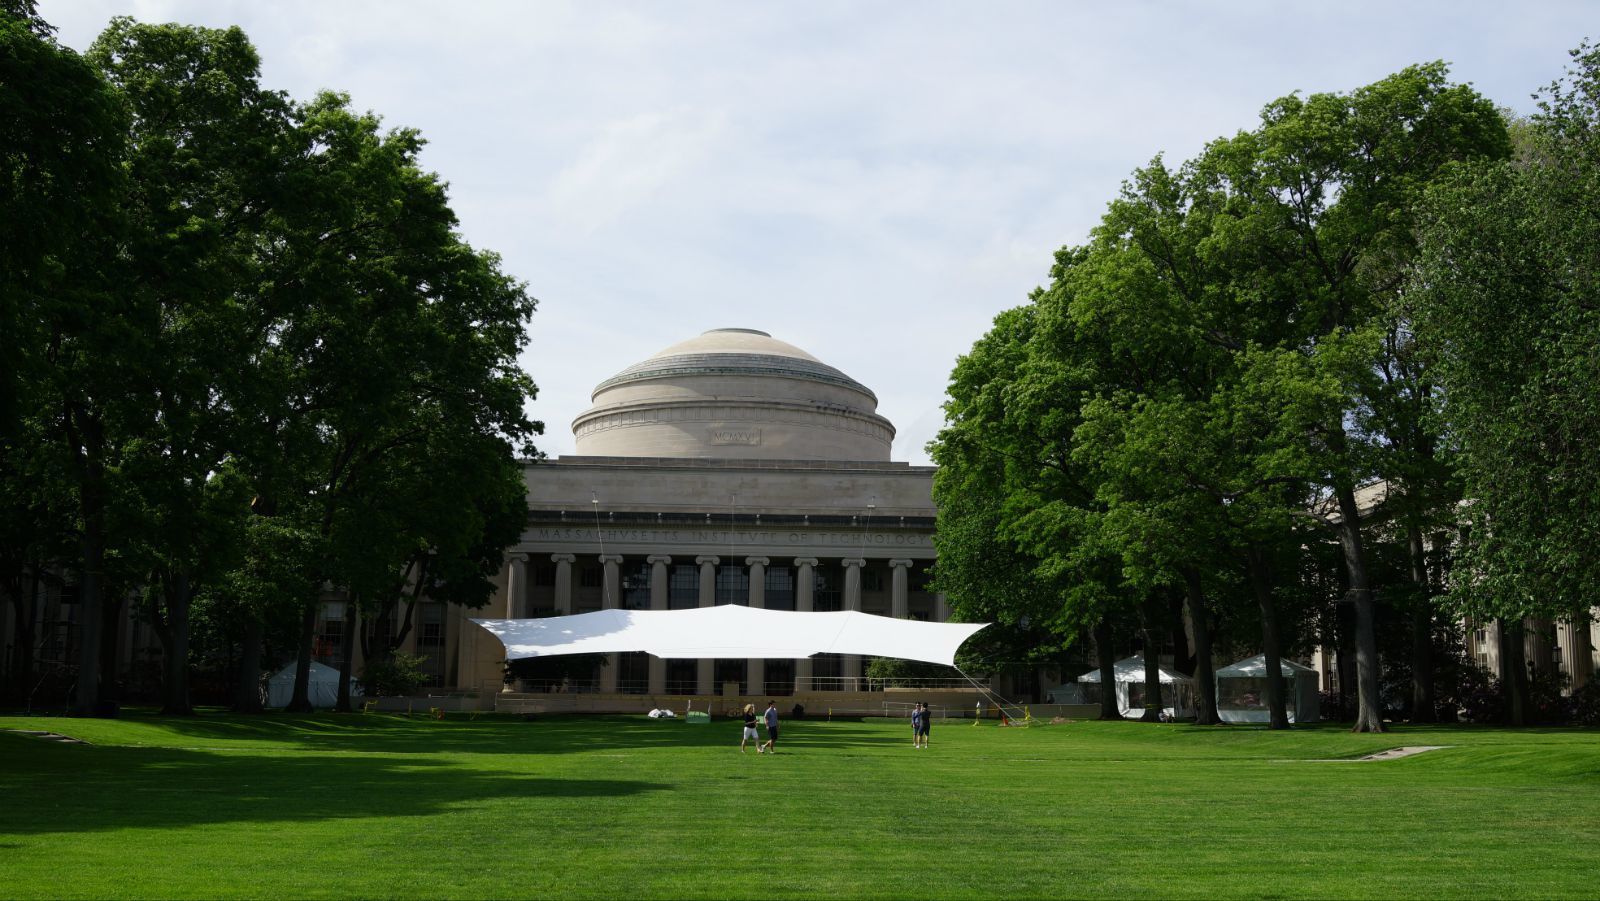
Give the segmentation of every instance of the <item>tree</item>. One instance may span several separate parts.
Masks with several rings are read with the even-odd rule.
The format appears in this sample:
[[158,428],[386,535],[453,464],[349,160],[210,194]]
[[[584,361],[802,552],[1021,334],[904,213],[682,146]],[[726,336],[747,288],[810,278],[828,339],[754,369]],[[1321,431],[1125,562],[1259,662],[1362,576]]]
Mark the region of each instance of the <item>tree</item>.
[[1593,473],[1600,470],[1600,417],[1593,400],[1600,395],[1600,371],[1593,350],[1600,341],[1600,267],[1594,255],[1600,234],[1593,212],[1600,203],[1600,49],[1587,43],[1575,50],[1567,74],[1543,92],[1539,112],[1522,129],[1525,141],[1516,160],[1486,160],[1457,168],[1428,194],[1420,264],[1414,278],[1418,327],[1442,386],[1450,449],[1462,475],[1466,519],[1448,593],[1457,609],[1480,620],[1500,620],[1513,724],[1526,723],[1528,698],[1521,651],[1523,617],[1585,616],[1600,584],[1600,563],[1590,551],[1600,536],[1600,513]]
[[[274,451],[251,461],[251,473],[265,506],[295,519],[323,542],[326,556],[306,580],[357,588],[370,597],[378,569],[391,581],[409,555],[397,538],[371,552],[338,536],[359,531],[357,512],[376,509],[376,491],[402,474],[419,447],[490,446],[502,468],[539,428],[522,411],[534,385],[515,365],[534,304],[522,285],[502,274],[497,256],[473,250],[458,235],[442,184],[415,163],[422,140],[411,130],[382,131],[376,116],[353,114],[342,96],[326,94],[297,112],[296,149],[303,162],[290,174],[293,201],[284,212],[283,238],[268,265],[281,312],[273,327],[274,342],[262,366],[257,421],[266,424]],[[315,602],[303,607],[294,709],[307,709],[311,641],[316,615]],[[436,479],[426,488],[447,501],[454,492],[452,482]],[[474,499],[457,497],[455,502],[469,508]]]
[[190,619],[193,596],[206,582],[218,578],[240,536],[233,529],[251,493],[243,479],[218,479],[229,458],[248,452],[241,435],[242,395],[270,338],[271,319],[260,293],[260,248],[273,242],[268,222],[281,199],[289,105],[284,97],[259,86],[259,58],[241,31],[144,24],[115,18],[88,53],[129,109],[126,247],[113,264],[120,290],[143,315],[120,350],[127,401],[112,436],[128,485],[118,510],[139,527],[132,529],[152,591],[147,613],[165,649],[164,713],[192,714],[188,693]]
[[[50,493],[70,499],[74,508],[80,623],[75,711],[92,714],[100,705],[102,590],[105,576],[106,508],[117,473],[105,439],[106,421],[119,398],[120,374],[113,362],[126,328],[116,314],[127,309],[126,299],[116,294],[105,263],[114,257],[122,227],[124,113],[114,91],[75,53],[59,46],[30,1],[0,6],[0,342],[0,447],[8,473],[34,479]],[[45,455],[34,452],[47,441]]]
[[1259,128],[1212,144],[1193,167],[1196,190],[1218,218],[1208,252],[1223,262],[1215,296],[1255,319],[1264,331],[1248,335],[1238,376],[1249,391],[1269,399],[1263,409],[1277,412],[1268,430],[1282,440],[1261,450],[1264,464],[1285,453],[1307,455],[1313,466],[1299,475],[1318,489],[1312,508],[1291,511],[1337,536],[1344,551],[1348,595],[1356,614],[1359,700],[1357,731],[1382,731],[1367,513],[1357,501],[1356,488],[1374,479],[1401,478],[1423,449],[1414,440],[1424,382],[1398,389],[1384,380],[1388,336],[1398,334],[1394,314],[1416,256],[1416,207],[1429,183],[1453,162],[1505,156],[1509,146],[1504,125],[1493,106],[1466,86],[1449,84],[1443,63],[1415,66],[1349,94],[1290,95],[1267,105]]

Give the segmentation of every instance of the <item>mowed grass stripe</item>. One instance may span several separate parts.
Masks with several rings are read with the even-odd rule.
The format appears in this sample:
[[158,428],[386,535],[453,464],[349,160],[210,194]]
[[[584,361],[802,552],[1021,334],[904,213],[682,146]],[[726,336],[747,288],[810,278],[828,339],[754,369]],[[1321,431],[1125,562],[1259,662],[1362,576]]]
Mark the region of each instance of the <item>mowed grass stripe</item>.
[[[1021,729],[936,722],[930,750],[912,750],[908,728],[900,721],[787,722],[778,756],[738,754],[736,721],[701,726],[636,718],[448,719],[328,715],[313,717],[80,720],[6,718],[0,728],[43,728],[91,741],[82,747],[0,733],[0,863],[7,897],[977,897],[1125,896],[1130,897],[1591,897],[1600,849],[1600,734],[1578,731],[1513,732],[1472,728],[1401,729],[1387,736],[1351,735],[1333,726],[1282,732],[1126,723],[1072,723]],[[1453,746],[1406,759],[1373,763],[1316,763],[1415,743]]]

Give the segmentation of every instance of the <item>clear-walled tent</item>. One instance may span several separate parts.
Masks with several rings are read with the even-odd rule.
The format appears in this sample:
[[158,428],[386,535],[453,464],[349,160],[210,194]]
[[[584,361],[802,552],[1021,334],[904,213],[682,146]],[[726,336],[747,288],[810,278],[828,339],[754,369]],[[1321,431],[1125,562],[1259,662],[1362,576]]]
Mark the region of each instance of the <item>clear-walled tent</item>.
[[1084,704],[1091,703],[1089,696],[1085,691],[1085,686],[1076,682],[1060,684],[1048,690],[1046,697],[1049,703],[1060,704]]
[[[308,686],[308,695],[313,708],[333,708],[337,701],[340,671],[312,660],[310,666],[310,676]],[[274,708],[286,707],[293,698],[296,665],[292,662],[272,676],[269,681],[267,707]],[[358,680],[351,678],[351,697],[361,696],[362,692]]]
[[[1142,717],[1145,711],[1146,685],[1145,662],[1141,656],[1137,655],[1116,662],[1113,666],[1119,712],[1125,717]],[[1159,667],[1159,677],[1162,687],[1163,714],[1170,719],[1193,717],[1193,684],[1190,678],[1164,667]],[[1099,684],[1101,677],[1100,671],[1096,669],[1078,677],[1080,683]]]
[[[1267,671],[1264,655],[1257,655],[1218,670],[1216,676],[1218,714],[1223,721],[1231,723],[1266,723],[1271,720],[1267,704]],[[1286,712],[1291,723],[1316,723],[1320,717],[1319,681],[1317,671],[1287,659],[1279,658],[1280,668],[1284,678]]]

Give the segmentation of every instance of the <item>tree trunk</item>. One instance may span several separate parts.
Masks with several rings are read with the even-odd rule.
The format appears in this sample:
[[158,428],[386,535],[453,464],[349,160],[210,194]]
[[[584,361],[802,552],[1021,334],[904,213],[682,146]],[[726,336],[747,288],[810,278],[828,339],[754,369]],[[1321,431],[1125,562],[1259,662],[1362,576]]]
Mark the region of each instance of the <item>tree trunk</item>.
[[1199,573],[1192,569],[1184,569],[1183,574],[1185,585],[1185,594],[1195,646],[1195,663],[1193,676],[1196,687],[1196,725],[1216,725],[1221,723],[1216,704],[1216,687],[1208,610]]
[[1280,730],[1290,728],[1286,710],[1286,695],[1281,662],[1281,631],[1280,618],[1273,594],[1266,557],[1260,546],[1252,545],[1247,552],[1249,577],[1260,611],[1267,700],[1269,712],[1269,729]]
[[1101,679],[1100,684],[1100,713],[1098,718],[1102,720],[1118,720],[1122,719],[1117,701],[1115,675],[1115,656],[1112,644],[1112,629],[1108,619],[1103,618],[1096,624],[1094,632],[1098,667]]
[[80,546],[83,566],[78,584],[80,616],[77,683],[72,711],[73,715],[92,716],[98,711],[100,699],[100,672],[102,616],[100,597],[104,551],[100,516],[87,514]]
[[1355,609],[1358,711],[1352,732],[1385,732],[1379,687],[1380,664],[1375,631],[1375,610],[1360,525],[1360,511],[1355,499],[1353,487],[1342,485],[1335,489],[1341,517],[1338,531],[1349,580],[1349,597]]
[[193,716],[194,710],[190,700],[189,669],[190,626],[193,589],[187,572],[181,569],[173,575],[167,593],[166,630],[167,636],[164,666],[163,706],[161,711],[163,715]]
[[1186,586],[1184,590],[1172,592],[1169,597],[1169,618],[1174,661],[1173,670],[1191,677],[1195,675],[1196,654],[1191,653],[1190,633],[1185,624],[1185,609],[1188,601]]
[[91,717],[99,711],[101,697],[102,593],[105,543],[105,494],[103,452],[103,428],[99,420],[75,404],[70,404],[65,418],[68,444],[76,472],[82,528],[80,539],[81,568],[79,586],[79,605],[80,625],[77,650],[78,664],[77,680],[71,714]]
[[1521,727],[1529,725],[1531,703],[1525,649],[1525,631],[1522,619],[1499,619],[1501,680],[1506,699],[1506,721],[1508,726]]
[[1356,683],[1355,663],[1353,652],[1354,631],[1353,627],[1354,611],[1347,609],[1347,605],[1341,604],[1335,608],[1335,631],[1336,665],[1339,676],[1338,700],[1340,707],[1341,717],[1351,709],[1351,689]]
[[110,712],[113,704],[125,701],[122,693],[125,684],[119,678],[119,653],[126,610],[129,600],[124,592],[107,592],[107,582],[102,578],[101,587],[101,645],[99,670],[101,674],[100,702],[104,712]]
[[37,639],[36,635],[38,611],[37,599],[40,580],[40,566],[33,564],[28,582],[29,587],[24,593],[19,576],[17,596],[13,599],[15,613],[13,637],[13,656],[10,675],[11,681],[8,697],[18,703],[28,701],[33,677],[33,655]]
[[348,615],[346,619],[346,633],[343,637],[340,676],[334,712],[347,713],[352,712],[350,685],[353,674],[353,660],[360,631],[360,623],[359,606],[356,598],[352,596],[348,605]]
[[1159,639],[1161,628],[1162,612],[1159,601],[1153,595],[1146,598],[1142,620],[1145,647],[1143,653],[1145,677],[1144,690],[1144,713],[1139,719],[1144,722],[1159,722],[1163,708],[1159,658],[1161,645]]
[[309,680],[312,651],[319,600],[313,599],[306,603],[303,610],[301,627],[298,644],[295,684],[291,701],[285,708],[285,712],[294,713],[311,713],[314,709],[309,699]]
[[1421,527],[1414,524],[1407,529],[1410,555],[1411,575],[1417,594],[1412,613],[1412,678],[1411,721],[1417,723],[1432,723],[1437,721],[1435,694],[1433,636],[1434,615],[1426,562],[1426,555]]
[[241,654],[236,698],[232,709],[234,713],[254,714],[263,712],[263,705],[260,695],[261,658],[264,626],[256,616],[250,615],[246,621]]

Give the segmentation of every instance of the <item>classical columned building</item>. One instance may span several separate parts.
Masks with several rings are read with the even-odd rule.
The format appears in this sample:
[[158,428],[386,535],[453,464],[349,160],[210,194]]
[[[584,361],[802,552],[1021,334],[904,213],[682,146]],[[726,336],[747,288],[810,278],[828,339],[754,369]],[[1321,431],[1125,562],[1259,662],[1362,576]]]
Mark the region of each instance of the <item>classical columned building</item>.
[[[577,454],[527,465],[529,520],[521,540],[508,550],[499,593],[484,615],[512,618],[559,615],[613,608],[664,610],[730,604],[799,611],[857,610],[887,616],[943,621],[950,615],[943,598],[927,589],[933,556],[932,469],[889,460],[894,426],[876,412],[876,397],[867,387],[798,348],[751,329],[718,329],[670,347],[600,383],[593,395],[594,406],[574,421]],[[607,694],[775,695],[860,689],[866,661],[850,655],[794,660],[664,660],[641,655],[612,655],[591,673],[521,681],[508,689],[577,688]],[[490,634],[467,624],[460,651],[460,686],[485,690],[501,686],[503,649]]]

